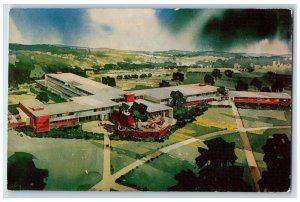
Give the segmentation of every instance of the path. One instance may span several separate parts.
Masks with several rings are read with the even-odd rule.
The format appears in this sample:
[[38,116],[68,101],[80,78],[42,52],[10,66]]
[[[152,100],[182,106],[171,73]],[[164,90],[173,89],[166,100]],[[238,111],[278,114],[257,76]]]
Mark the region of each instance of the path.
[[[262,130],[276,128],[289,128],[292,126],[267,126],[269,127],[250,128],[238,127],[238,129],[232,130],[226,130],[209,133],[196,138],[194,137],[175,143],[160,149],[140,159],[139,159],[123,168],[111,176],[110,169],[110,147],[106,147],[105,145],[110,144],[109,134],[104,136],[104,150],[103,175],[103,179],[92,187],[90,190],[93,191],[103,190],[108,191],[112,189],[123,191],[140,191],[133,188],[118,184],[119,183],[114,182],[123,175],[127,174],[129,172],[134,169],[161,155],[169,152],[175,149],[177,149],[185,145],[198,141],[203,141],[203,140],[223,135],[235,132],[239,132],[245,134],[245,131],[249,131]],[[257,167],[256,162],[253,155],[252,150],[248,150],[244,149],[250,169],[252,174],[257,178],[261,173],[257,174]],[[248,139],[248,143],[243,141],[244,147],[251,148]],[[241,136],[242,140],[246,138]]]
[[250,143],[246,132],[244,126],[237,108],[233,102],[230,102],[232,107],[232,110],[236,120],[237,127],[240,132],[240,136],[242,140],[242,142],[244,149],[245,154],[250,171],[254,182],[256,192],[260,192],[258,181],[261,179],[261,174],[257,165],[254,155],[252,151],[251,145]]

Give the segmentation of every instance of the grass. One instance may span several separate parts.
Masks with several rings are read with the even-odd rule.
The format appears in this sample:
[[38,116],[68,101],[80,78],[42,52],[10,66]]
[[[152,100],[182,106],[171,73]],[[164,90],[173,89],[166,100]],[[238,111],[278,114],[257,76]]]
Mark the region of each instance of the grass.
[[270,126],[279,125],[290,125],[291,123],[291,113],[290,111],[276,110],[266,110],[246,109],[238,109],[239,112],[245,128],[260,127]]
[[169,145],[175,143],[175,141],[170,139],[162,142],[147,142],[123,141],[119,144],[113,144],[112,142],[111,163],[112,167],[111,169],[113,173],[114,173],[133,162],[136,160],[156,151],[159,149]]
[[270,129],[263,131],[260,133],[247,132],[248,136],[248,138],[252,147],[252,149],[254,152],[263,153],[262,146],[264,146],[266,143],[267,139],[271,136],[276,133],[284,133],[289,137],[287,138],[291,139],[291,130],[289,129]]
[[139,190],[160,191],[167,191],[169,187],[173,186],[178,182],[174,178],[176,174],[183,170],[188,170],[188,169],[192,170],[196,173],[197,170],[194,165],[190,163],[186,160],[175,158],[169,154],[163,154],[157,158],[128,173],[120,179],[118,181],[125,185],[137,187]]
[[102,179],[103,149],[103,145],[95,144],[85,140],[69,139],[41,138],[36,138],[22,137],[16,134],[16,131],[10,129],[8,137],[8,157],[14,153],[20,151],[29,153],[35,156],[34,163],[39,168],[48,170],[48,176],[45,180],[46,184],[45,190],[58,190],[65,191],[88,190],[92,184],[93,185]]

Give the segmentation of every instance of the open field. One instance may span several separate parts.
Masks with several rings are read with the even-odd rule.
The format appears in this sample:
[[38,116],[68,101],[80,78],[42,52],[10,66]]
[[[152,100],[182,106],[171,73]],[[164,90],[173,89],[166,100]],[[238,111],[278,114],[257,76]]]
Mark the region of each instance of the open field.
[[238,109],[239,112],[245,128],[260,127],[278,125],[290,125],[291,123],[291,111],[275,110],[266,110],[246,109]]
[[15,152],[27,152],[37,157],[34,160],[36,167],[44,169],[48,169],[49,175],[46,179],[47,183],[45,190],[69,190],[86,189],[102,179],[102,171],[103,157],[102,153],[103,147],[102,145],[97,145],[85,140],[65,139],[43,138],[31,138],[25,135],[21,136],[16,134],[15,130],[9,130],[8,137],[8,157],[12,155]]

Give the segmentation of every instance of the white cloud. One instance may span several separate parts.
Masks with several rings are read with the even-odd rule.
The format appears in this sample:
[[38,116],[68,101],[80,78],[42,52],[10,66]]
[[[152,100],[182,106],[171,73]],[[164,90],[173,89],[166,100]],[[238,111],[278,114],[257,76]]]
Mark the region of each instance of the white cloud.
[[[192,43],[192,36],[186,35],[174,35],[161,25],[155,15],[155,9],[90,9],[88,11],[90,19],[90,29],[86,35],[78,40],[77,44],[79,45],[91,47],[136,50],[147,50],[151,51],[158,50],[168,50],[172,49],[185,50],[195,50],[196,48],[194,43]],[[106,31],[102,29],[103,24],[111,27],[113,31]]]
[[9,20],[9,42],[12,43],[16,43],[29,44],[32,42],[29,40],[24,38],[21,33],[18,29],[16,25],[15,24],[14,20],[11,18]]
[[245,46],[239,46],[232,49],[231,52],[251,53],[261,54],[265,53],[270,54],[281,55],[286,54],[290,54],[291,52],[291,51],[287,43],[285,43],[277,39],[273,40],[265,39],[253,44]]
[[[30,30],[31,35],[30,36],[26,36],[19,30],[14,21],[10,16],[9,23],[9,42],[11,43],[30,44],[62,44],[62,40],[59,36],[58,31],[52,28],[48,27],[43,28],[39,30]],[[21,30],[24,31],[26,30]]]

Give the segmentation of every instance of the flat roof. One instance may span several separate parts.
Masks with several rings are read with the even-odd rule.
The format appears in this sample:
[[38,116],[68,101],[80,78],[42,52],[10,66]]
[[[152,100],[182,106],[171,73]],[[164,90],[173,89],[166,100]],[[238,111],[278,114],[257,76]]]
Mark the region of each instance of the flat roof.
[[103,97],[99,95],[90,95],[88,96],[84,96],[69,98],[73,101],[79,104],[92,106],[94,108],[98,108],[109,107],[119,105],[118,103],[108,99],[103,99]]
[[[53,73],[49,74],[46,74],[52,77],[62,81],[66,83],[86,91],[91,93],[94,94],[101,94],[104,92],[102,91],[110,92],[109,95],[112,96],[119,96],[123,94],[125,94],[125,92],[121,90],[114,87],[109,86],[92,80],[79,76],[75,74],[69,73]],[[111,98],[115,98],[113,97],[108,97]]]
[[[150,113],[162,111],[173,109],[173,108],[170,107],[162,104],[159,104],[147,101],[148,100],[138,99],[136,100],[135,101],[135,102],[140,103],[141,103],[147,106],[147,112]],[[125,103],[130,105],[130,106],[134,103]]]
[[287,99],[291,99],[291,97],[290,95],[286,93],[268,92],[258,92],[240,91],[229,91],[229,97],[239,97],[256,98],[272,98]]
[[[45,104],[36,99],[28,99],[30,100],[26,100],[19,102],[23,105],[33,114],[36,116],[42,116],[58,114],[67,113],[72,112],[89,110],[93,109],[93,107],[89,105],[85,105],[77,103],[73,101],[67,102],[57,103],[49,104]],[[42,107],[45,109],[35,111],[31,108],[35,108],[37,107]]]
[[142,90],[130,91],[133,93],[137,96],[142,95],[147,95],[160,99],[164,99],[171,98],[170,95],[172,91],[180,91],[184,96],[188,96],[206,93],[215,92],[217,91],[218,87],[214,86],[207,85],[191,84],[189,85],[185,85],[166,87],[160,88],[146,89]]

